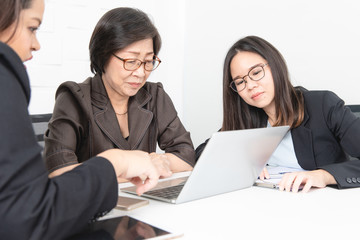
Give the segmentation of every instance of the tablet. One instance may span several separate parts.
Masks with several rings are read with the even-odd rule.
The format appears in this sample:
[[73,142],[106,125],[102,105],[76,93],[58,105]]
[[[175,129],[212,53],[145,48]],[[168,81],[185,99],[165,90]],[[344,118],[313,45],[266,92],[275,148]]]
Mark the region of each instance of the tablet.
[[95,240],[99,239],[104,240],[128,240],[149,239],[158,240],[169,239],[173,239],[181,236],[184,234],[177,234],[161,229],[149,224],[131,217],[127,216],[118,217],[104,220],[97,221],[90,224],[88,226],[84,231],[79,234],[68,239],[69,240]]

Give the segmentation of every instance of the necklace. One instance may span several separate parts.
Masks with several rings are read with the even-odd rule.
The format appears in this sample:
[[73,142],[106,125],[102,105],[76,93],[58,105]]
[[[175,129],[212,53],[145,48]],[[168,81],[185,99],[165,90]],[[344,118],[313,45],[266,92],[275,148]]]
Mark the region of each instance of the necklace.
[[129,112],[127,111],[124,113],[120,113],[114,112],[118,115],[125,115]]

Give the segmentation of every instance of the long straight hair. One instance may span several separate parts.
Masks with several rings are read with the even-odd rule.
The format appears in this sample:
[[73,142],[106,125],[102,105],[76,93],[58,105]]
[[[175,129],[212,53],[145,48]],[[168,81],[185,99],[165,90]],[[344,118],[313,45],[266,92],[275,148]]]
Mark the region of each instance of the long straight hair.
[[291,84],[286,63],[283,57],[275,47],[265,40],[256,36],[248,36],[236,42],[229,50],[225,59],[223,71],[223,122],[222,131],[266,127],[267,116],[263,109],[249,105],[235,92],[231,90],[229,86],[232,80],[230,65],[235,55],[240,52],[251,52],[259,55],[267,61],[272,73],[274,83],[276,116],[275,126],[289,125],[292,128],[299,126],[303,120],[304,116],[304,101],[301,91],[294,88]]
[[16,24],[13,32],[11,36],[7,39],[5,43],[9,42],[12,39],[16,32],[20,15],[21,10],[30,8],[31,4],[32,4],[32,0],[1,0],[0,3],[0,34],[6,30],[8,28],[14,23]]

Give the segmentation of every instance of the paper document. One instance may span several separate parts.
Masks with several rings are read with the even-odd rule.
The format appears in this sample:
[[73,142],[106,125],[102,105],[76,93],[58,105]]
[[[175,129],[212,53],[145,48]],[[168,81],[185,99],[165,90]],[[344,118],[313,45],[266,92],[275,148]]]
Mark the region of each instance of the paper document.
[[270,176],[270,178],[268,179],[263,179],[265,180],[258,179],[256,180],[254,185],[259,186],[274,188],[278,188],[278,184],[282,178],[284,174],[292,172],[303,171],[305,171],[303,169],[291,168],[279,166],[273,167],[275,166],[266,166],[267,169]]

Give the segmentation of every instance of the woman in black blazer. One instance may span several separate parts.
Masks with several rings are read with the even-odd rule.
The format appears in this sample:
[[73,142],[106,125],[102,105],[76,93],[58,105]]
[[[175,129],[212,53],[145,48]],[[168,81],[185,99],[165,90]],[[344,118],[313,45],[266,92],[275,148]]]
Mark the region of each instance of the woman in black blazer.
[[[300,186],[304,187],[302,192],[306,192],[312,187],[324,187],[328,185],[336,185],[340,188],[360,187],[360,160],[349,161],[347,153],[354,157],[360,157],[360,119],[356,117],[338,96],[328,91],[308,91],[301,87],[294,88],[290,81],[285,61],[277,49],[265,40],[255,36],[248,36],[238,41],[230,48],[225,59],[223,75],[223,107],[224,111],[222,131],[288,125],[292,128],[286,145],[284,139],[280,145],[284,153],[277,161],[278,166],[288,167],[295,165],[300,171],[285,174],[279,184],[279,189],[289,191],[297,192]],[[265,168],[260,176],[261,180],[270,176]],[[206,143],[196,148],[197,158],[202,151]],[[288,161],[293,158],[293,162]]]
[[[44,8],[44,0],[0,0],[0,7],[0,170],[0,239],[63,239],[85,227],[90,220],[106,213],[115,206],[118,198],[118,192],[117,177],[128,178],[138,185],[138,194],[142,193],[155,185],[159,176],[155,167],[152,163],[148,153],[137,151],[128,152],[117,149],[111,149],[99,154],[68,173],[50,180],[41,155],[42,149],[37,143],[27,109],[30,99],[30,83],[23,62],[32,58],[32,52],[40,48],[36,35],[36,31],[42,21]],[[146,178],[146,184],[142,183]]]

